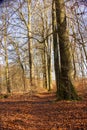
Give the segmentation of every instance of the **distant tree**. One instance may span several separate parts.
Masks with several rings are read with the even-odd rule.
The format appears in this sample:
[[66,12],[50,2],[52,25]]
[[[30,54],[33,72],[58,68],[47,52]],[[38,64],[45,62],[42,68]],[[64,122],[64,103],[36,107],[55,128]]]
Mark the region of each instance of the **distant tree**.
[[[5,54],[5,71],[6,83],[7,89],[7,93],[10,93],[11,92],[10,83],[9,69],[9,65],[8,56],[8,51],[7,46],[8,48],[7,34],[7,27],[8,29],[7,22],[7,17],[8,19],[7,15],[9,14],[6,14],[7,10],[8,9],[4,7],[4,12],[3,17],[4,27],[3,36],[4,34],[3,43],[4,54],[5,52],[4,56]],[[5,11],[6,11],[6,12],[5,13]]]

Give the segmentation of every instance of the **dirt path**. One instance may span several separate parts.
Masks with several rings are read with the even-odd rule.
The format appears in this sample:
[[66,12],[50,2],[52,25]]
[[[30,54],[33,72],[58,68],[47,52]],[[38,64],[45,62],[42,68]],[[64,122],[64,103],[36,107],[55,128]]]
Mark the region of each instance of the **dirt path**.
[[0,99],[0,130],[87,130],[87,104],[86,100],[82,101],[71,101],[73,102],[67,101],[62,101],[54,102],[55,97],[55,93],[48,93],[43,91],[42,93],[32,95],[26,94],[18,96],[20,95],[18,95],[12,96],[6,99]]

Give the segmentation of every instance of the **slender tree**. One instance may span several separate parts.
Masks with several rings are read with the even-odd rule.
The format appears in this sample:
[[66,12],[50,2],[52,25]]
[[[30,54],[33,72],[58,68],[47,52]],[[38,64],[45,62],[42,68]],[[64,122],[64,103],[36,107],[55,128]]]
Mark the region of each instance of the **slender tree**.
[[9,70],[9,66],[8,55],[7,42],[7,22],[6,24],[7,20],[7,17],[6,12],[7,12],[7,8],[5,8],[5,12],[6,11],[4,15],[3,17],[4,19],[3,18],[4,22],[4,37],[3,42],[4,40],[4,45],[5,59],[5,69],[6,83],[7,89],[7,93],[10,93],[11,91],[10,87],[10,83]]

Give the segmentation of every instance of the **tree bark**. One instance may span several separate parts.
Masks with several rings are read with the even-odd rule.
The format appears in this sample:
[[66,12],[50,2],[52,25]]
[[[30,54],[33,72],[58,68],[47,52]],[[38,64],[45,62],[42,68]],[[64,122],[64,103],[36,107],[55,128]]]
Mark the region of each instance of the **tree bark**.
[[[10,84],[9,71],[9,65],[8,60],[8,56],[7,43],[7,26],[6,19],[7,21],[6,16],[6,14],[4,14],[4,27],[5,25],[4,32],[4,44],[5,58],[5,73],[6,81],[7,93],[10,93],[11,92],[11,88],[9,87],[11,87]],[[7,9],[6,10],[7,12]]]
[[56,17],[55,12],[55,4],[54,0],[53,0],[52,5],[52,23],[53,37],[53,44],[54,58],[54,63],[55,75],[56,85],[57,91],[57,95],[60,95],[58,94],[59,92],[60,83],[59,85],[60,75],[60,70],[61,72],[60,68],[60,66],[59,62],[60,64],[59,60],[59,56],[58,45],[59,45],[58,40],[58,36],[56,31],[57,29]]
[[72,83],[73,70],[72,61],[72,56],[70,44],[69,39],[69,34],[67,29],[67,25],[66,16],[65,9],[64,0],[55,0],[56,16],[57,27],[57,31],[59,39],[59,43],[60,55],[61,71],[60,77],[59,80],[58,97],[60,99],[71,100],[78,99],[78,96],[74,87]]
[[31,0],[26,1],[28,2],[28,46],[29,60],[29,65],[30,73],[29,78],[30,76],[30,86],[32,86],[32,57],[31,50],[32,52],[31,43],[31,39],[30,41],[31,33],[31,14],[30,10],[31,6]]

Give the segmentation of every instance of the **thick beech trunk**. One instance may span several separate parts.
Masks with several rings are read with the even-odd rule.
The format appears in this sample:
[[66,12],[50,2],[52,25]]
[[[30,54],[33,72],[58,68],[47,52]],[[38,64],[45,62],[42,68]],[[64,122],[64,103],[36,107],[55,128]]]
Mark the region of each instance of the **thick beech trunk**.
[[[65,11],[64,0],[55,0],[56,17],[57,28],[57,32],[59,40],[59,44],[60,58],[61,70],[59,79],[58,83],[59,81],[58,85],[59,83],[58,92],[58,98],[60,99],[71,100],[78,99],[78,96],[72,83],[73,70],[72,63],[71,46],[70,48],[69,36],[67,28],[66,14]],[[57,63],[55,62],[58,62],[58,60],[56,59],[53,59],[57,61],[53,61],[56,63],[55,64]],[[56,67],[57,65],[55,65],[55,66],[55,70],[58,71]],[[55,40],[54,42],[54,46],[56,44]],[[57,78],[56,79],[57,81]]]

